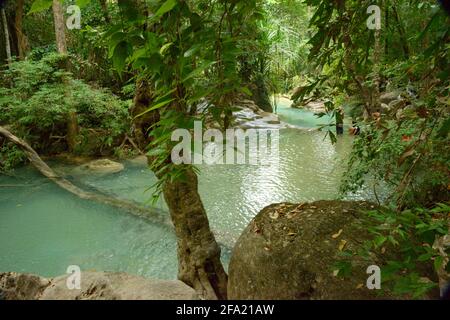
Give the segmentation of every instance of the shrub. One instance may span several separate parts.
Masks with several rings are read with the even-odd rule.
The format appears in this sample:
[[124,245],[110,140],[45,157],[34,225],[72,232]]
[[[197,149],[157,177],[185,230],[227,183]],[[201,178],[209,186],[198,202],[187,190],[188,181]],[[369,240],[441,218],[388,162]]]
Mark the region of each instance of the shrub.
[[[3,78],[0,88],[0,123],[9,125],[16,134],[26,139],[37,150],[44,153],[64,151],[66,147],[63,137],[66,135],[68,114],[74,111],[77,115],[78,121],[82,133],[88,130],[97,132],[101,137],[96,148],[98,152],[106,147],[110,147],[129,128],[128,105],[106,90],[93,87],[73,78],[71,74],[63,69],[66,64],[66,57],[54,53],[45,55],[40,61],[26,60],[12,63],[9,69],[3,72]],[[82,143],[77,150],[81,155],[85,153]],[[97,153],[91,147],[88,153]],[[80,137],[80,141],[84,140]]]

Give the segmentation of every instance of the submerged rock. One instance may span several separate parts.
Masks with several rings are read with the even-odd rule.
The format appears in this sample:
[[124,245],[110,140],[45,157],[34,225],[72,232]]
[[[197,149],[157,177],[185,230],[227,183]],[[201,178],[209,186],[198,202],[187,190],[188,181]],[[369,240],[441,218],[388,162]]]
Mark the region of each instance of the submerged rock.
[[121,273],[93,272],[82,272],[81,277],[81,289],[69,290],[67,286],[67,275],[51,279],[47,279],[32,275],[12,273],[6,273],[0,274],[0,298],[7,300],[194,300],[199,299],[193,289],[180,281],[146,279],[142,277]]
[[315,113],[321,113],[326,112],[326,109],[325,102],[321,101],[311,101],[306,104],[302,105],[302,104],[294,103],[290,106],[293,108],[302,109],[308,110]]
[[352,277],[343,279],[337,276],[334,265],[342,251],[346,249],[354,249],[367,238],[367,229],[354,226],[362,209],[373,209],[373,204],[365,202],[320,201],[309,204],[276,204],[263,209],[252,221],[242,234],[233,251],[229,268],[229,280],[228,293],[230,299],[253,299],[257,300],[276,299],[362,299],[385,298],[387,296],[378,296],[379,292],[370,290],[366,287],[367,269],[370,265],[381,265],[375,257],[371,262],[357,257],[353,259]]
[[124,170],[124,165],[120,163],[112,161],[108,159],[101,159],[99,160],[95,160],[82,165],[76,168],[76,171],[83,173],[111,174],[118,173]]
[[277,115],[263,110],[251,100],[244,100],[246,99],[240,101],[235,107],[237,109],[233,113],[234,121],[233,125],[238,128],[245,129],[280,129],[292,127],[288,124],[281,121]]

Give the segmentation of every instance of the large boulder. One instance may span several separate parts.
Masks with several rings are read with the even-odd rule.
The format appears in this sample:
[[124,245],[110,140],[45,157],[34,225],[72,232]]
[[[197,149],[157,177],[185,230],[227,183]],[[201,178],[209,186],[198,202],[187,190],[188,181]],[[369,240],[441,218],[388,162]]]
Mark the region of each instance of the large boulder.
[[365,202],[320,201],[310,204],[276,204],[263,209],[251,222],[239,239],[233,251],[229,267],[229,282],[228,293],[230,299],[259,299],[367,299],[380,298],[377,293],[368,289],[366,283],[369,276],[366,272],[370,265],[380,265],[375,257],[373,262],[354,257],[352,277],[344,279],[336,275],[335,262],[340,259],[340,253],[348,249],[355,249],[367,236],[367,231],[357,223],[361,210],[374,208],[372,204]]
[[147,279],[142,277],[121,273],[95,272],[81,272],[81,289],[77,289],[69,290],[67,285],[68,275],[63,276],[52,279],[47,279],[36,276],[12,273],[0,274],[0,298],[8,300],[194,300],[199,299],[193,289],[180,281]]

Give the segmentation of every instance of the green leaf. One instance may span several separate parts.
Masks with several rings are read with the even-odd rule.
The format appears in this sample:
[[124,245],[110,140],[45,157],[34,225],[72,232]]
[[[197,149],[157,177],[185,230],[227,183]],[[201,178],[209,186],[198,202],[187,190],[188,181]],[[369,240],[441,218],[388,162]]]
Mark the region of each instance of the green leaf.
[[143,115],[147,113],[160,108],[166,105],[175,100],[176,99],[169,99],[155,104],[150,107],[145,111],[140,114],[138,114],[135,118],[141,117]]
[[201,47],[201,46],[202,45],[198,44],[191,47],[191,48],[184,53],[184,57],[187,58],[191,56],[198,51]]
[[374,243],[377,248],[384,244],[387,240],[387,237],[383,236],[378,236],[380,237],[375,238]]
[[444,260],[445,259],[441,256],[439,256],[435,258],[434,265],[435,270],[437,271],[442,267]]
[[249,96],[252,96],[253,94],[249,88],[245,86],[244,86],[240,88],[240,91],[245,94]]
[[126,65],[126,60],[128,57],[131,50],[131,49],[128,43],[124,41],[122,41],[115,47],[112,59],[113,59],[113,63],[114,67],[119,73],[122,72]]
[[91,0],[76,0],[75,2],[77,6],[80,6],[78,7],[82,8],[88,5],[89,3],[90,5]]
[[126,38],[126,34],[124,32],[120,31],[111,35],[111,36],[108,42],[109,42],[109,51],[108,58],[112,58],[114,54],[114,52],[118,44],[122,42]]
[[420,255],[417,260],[421,262],[423,262],[431,259],[434,255],[433,253],[427,253]]
[[158,9],[159,10],[155,13],[154,18],[158,18],[170,11],[177,5],[177,0],[168,0]]
[[27,13],[29,14],[37,12],[40,12],[49,9],[52,5],[52,0],[35,0],[32,5],[30,11]]
[[331,131],[328,131],[330,138],[332,144],[336,144],[337,142],[337,138],[335,134]]
[[163,55],[164,55],[164,54],[168,49],[169,48],[173,45],[173,42],[169,42],[171,43],[167,43],[162,46],[160,50],[160,54]]
[[203,64],[194,70],[185,77],[182,81],[183,82],[185,82],[190,79],[199,75],[205,70],[216,63],[215,61],[211,62],[207,62]]

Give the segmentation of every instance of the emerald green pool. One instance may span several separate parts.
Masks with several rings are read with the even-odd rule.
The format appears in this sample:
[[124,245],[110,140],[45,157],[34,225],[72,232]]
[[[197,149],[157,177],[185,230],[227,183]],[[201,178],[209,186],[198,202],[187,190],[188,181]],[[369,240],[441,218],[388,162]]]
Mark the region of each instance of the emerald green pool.
[[[84,270],[120,271],[162,279],[175,279],[177,274],[176,239],[171,229],[162,225],[156,225],[117,209],[79,199],[56,186],[28,167],[15,170],[14,177],[0,175],[0,271],[28,272],[48,276],[64,274],[69,265],[78,265]],[[220,243],[224,245],[223,260],[228,263],[231,246],[255,214],[269,204],[283,201],[296,202],[335,198],[338,194],[339,181],[343,171],[346,158],[351,148],[352,138],[348,136],[341,137],[336,145],[332,145],[323,132],[294,129],[283,129],[280,134],[280,161],[278,166],[254,166],[246,165],[200,166],[200,193],[209,216],[211,225]],[[87,175],[79,173],[71,167],[55,165],[56,170],[62,171],[77,183],[98,189],[113,196],[145,203],[150,197],[150,192],[145,190],[156,180],[143,163],[135,161],[124,161],[125,171],[111,175]],[[316,125],[316,119],[306,111],[292,110],[282,105],[278,110],[283,120],[299,126],[305,120],[312,127]],[[368,194],[363,193],[353,196],[357,198],[368,198]],[[158,207],[165,209],[165,204],[161,200]]]

